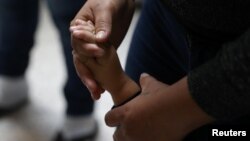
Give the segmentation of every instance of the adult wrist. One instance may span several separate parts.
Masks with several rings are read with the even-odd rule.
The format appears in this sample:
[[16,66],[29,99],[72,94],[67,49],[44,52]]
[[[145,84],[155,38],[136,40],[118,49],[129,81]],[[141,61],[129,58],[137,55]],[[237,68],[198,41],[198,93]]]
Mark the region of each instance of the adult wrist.
[[[159,106],[163,107],[162,112],[165,113],[165,116],[172,116],[171,118],[173,121],[173,126],[176,130],[178,132],[184,137],[189,133],[194,130],[200,127],[213,121],[214,119],[202,110],[195,101],[194,101],[189,92],[187,81],[187,77],[184,77],[184,78],[174,84],[170,86],[168,90],[161,95],[158,99],[158,103],[164,103]],[[166,111],[170,111],[170,114],[169,112],[167,113]]]
[[[185,77],[175,84],[173,87],[176,87],[176,89],[179,89],[181,96],[180,100],[183,101],[183,105],[185,105],[183,111],[183,119],[184,129],[186,132],[186,134],[200,127],[213,121],[215,120],[198,106],[198,105],[192,97],[189,91],[187,80],[187,77]],[[185,119],[186,117],[186,121]]]

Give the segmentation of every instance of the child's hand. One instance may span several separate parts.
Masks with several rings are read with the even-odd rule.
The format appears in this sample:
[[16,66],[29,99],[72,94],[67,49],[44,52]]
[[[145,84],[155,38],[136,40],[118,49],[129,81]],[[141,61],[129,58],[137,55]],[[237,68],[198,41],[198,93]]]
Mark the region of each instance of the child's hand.
[[94,56],[98,56],[94,53],[96,53],[99,55],[103,54],[104,50],[100,48],[92,41],[92,43],[88,42],[87,42],[86,38],[91,38],[91,36],[94,36],[94,32],[95,30],[92,22],[88,21],[88,22],[80,20],[75,20],[75,23],[71,25],[70,29],[71,33],[72,44],[73,50],[78,56],[78,58],[77,58],[73,56],[74,60],[74,64],[76,69],[76,71],[79,77],[91,93],[92,98],[96,100],[100,98],[101,93],[105,92],[104,91],[100,85],[96,82],[91,71],[85,64],[86,61]]
[[[98,44],[98,47],[103,49],[104,50],[104,54],[100,57],[87,57],[84,55],[79,53],[79,51],[75,51],[73,54],[84,64],[90,69],[94,77],[101,86],[109,91],[110,91],[111,87],[114,87],[114,84],[117,84],[117,80],[121,80],[124,75],[123,69],[122,68],[118,57],[116,51],[114,47],[110,45]],[[88,34],[94,34],[95,29],[93,23],[89,21],[87,22],[83,22],[85,21],[78,20],[77,26],[75,28],[75,32],[72,33],[74,37],[76,37],[80,39],[82,35],[87,33],[88,31]],[[84,40],[81,41],[84,43]]]
[[[81,67],[83,64],[88,67],[96,81],[103,89],[108,90],[111,94],[115,104],[119,104],[129,97],[134,94],[140,90],[139,86],[128,77],[124,72],[121,66],[115,47],[111,45],[107,44],[98,44],[98,47],[103,49],[104,50],[104,54],[100,57],[87,57],[84,55],[80,54],[76,51],[73,52],[74,59],[77,71],[80,73],[84,71],[82,67]],[[76,37],[80,36],[84,34],[83,32],[88,32],[93,34],[94,29],[94,25],[90,22],[86,23],[82,22],[82,24],[78,24],[77,30],[78,28],[77,34],[72,34]],[[81,63],[78,62],[80,61]]]
[[75,51],[82,57],[82,56],[91,57],[99,57],[103,55],[104,54],[104,50],[97,45],[94,39],[95,35],[95,29],[94,24],[90,21],[76,20],[75,23],[75,25],[70,27],[70,29],[72,37],[72,46]]

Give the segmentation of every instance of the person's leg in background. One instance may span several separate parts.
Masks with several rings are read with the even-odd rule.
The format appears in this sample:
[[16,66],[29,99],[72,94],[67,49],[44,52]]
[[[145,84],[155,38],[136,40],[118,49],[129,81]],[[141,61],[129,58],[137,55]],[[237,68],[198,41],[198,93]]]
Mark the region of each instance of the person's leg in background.
[[96,134],[97,130],[97,125],[95,120],[93,116],[94,104],[93,100],[92,100],[89,92],[85,86],[81,82],[77,75],[73,64],[71,42],[69,28],[70,22],[85,2],[84,0],[59,0],[61,1],[55,0],[48,0],[49,7],[53,17],[55,24],[58,29],[64,52],[67,69],[67,74],[68,78],[64,88],[64,92],[67,104],[66,115],[63,127],[60,134],[54,139],[57,141],[69,140],[69,141],[78,139],[84,141],[84,138],[88,138],[92,137]]
[[140,17],[134,33],[128,55],[125,69],[129,76],[137,82],[139,82],[140,74],[144,72],[148,73],[160,81],[167,84],[171,84],[175,82],[181,78],[181,77],[185,76],[189,69],[189,53],[188,44],[187,40],[186,35],[183,29],[176,21],[173,15],[169,12],[161,1],[149,0],[144,0],[144,3]]
[[[130,48],[127,60],[126,68],[126,72],[137,82],[139,82],[140,74],[144,72],[148,73],[160,81],[167,84],[171,84],[177,81],[188,73],[191,69],[191,59],[197,60],[197,62],[201,62],[203,59],[198,58],[194,58],[191,54],[186,34],[182,27],[167,8],[161,1],[149,0],[144,0],[144,4],[142,9],[141,16],[139,19],[138,24],[135,31]],[[200,128],[194,131],[187,136],[183,141],[207,141],[207,127],[203,128]],[[206,50],[202,50],[196,53],[201,53],[206,54]]]
[[29,53],[33,45],[34,39],[34,35],[37,24],[38,10],[38,0],[27,0],[23,1],[17,0],[1,0],[0,3],[0,114],[3,115],[7,114],[9,112],[14,111],[26,103],[28,96],[28,87],[27,82],[24,75],[29,62]]

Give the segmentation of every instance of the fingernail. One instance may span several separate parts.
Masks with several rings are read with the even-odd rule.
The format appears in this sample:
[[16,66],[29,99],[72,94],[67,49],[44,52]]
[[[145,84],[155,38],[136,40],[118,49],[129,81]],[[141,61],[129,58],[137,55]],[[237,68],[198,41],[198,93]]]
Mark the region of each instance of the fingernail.
[[105,37],[105,32],[104,31],[100,31],[96,34],[96,38],[101,39]]
[[142,77],[146,77],[150,76],[150,75],[146,73],[142,73],[141,76]]

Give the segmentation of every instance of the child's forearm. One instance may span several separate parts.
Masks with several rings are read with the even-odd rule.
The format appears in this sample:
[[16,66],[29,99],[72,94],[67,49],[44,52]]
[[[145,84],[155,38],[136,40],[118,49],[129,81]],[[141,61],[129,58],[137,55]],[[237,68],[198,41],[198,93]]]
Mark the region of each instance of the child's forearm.
[[123,103],[132,97],[139,92],[140,92],[140,88],[138,84],[125,74],[125,75],[122,76],[122,79],[120,79],[120,82],[118,82],[114,83],[118,85],[114,86],[113,84],[112,88],[107,88],[107,90],[111,95],[115,106],[119,105]]

